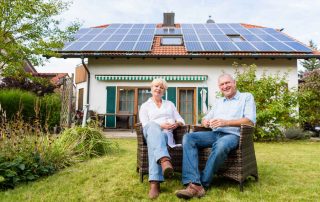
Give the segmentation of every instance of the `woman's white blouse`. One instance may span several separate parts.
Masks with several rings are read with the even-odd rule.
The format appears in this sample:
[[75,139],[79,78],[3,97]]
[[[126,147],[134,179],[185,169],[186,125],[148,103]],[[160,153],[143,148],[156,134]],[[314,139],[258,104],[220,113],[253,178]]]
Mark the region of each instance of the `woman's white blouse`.
[[140,122],[141,122],[143,127],[151,121],[158,123],[159,125],[163,123],[167,122],[168,119],[172,119],[178,122],[185,124],[184,120],[183,119],[178,112],[176,108],[172,102],[167,100],[162,100],[162,103],[160,108],[158,108],[154,102],[150,97],[146,102],[142,104],[140,108],[139,115]]

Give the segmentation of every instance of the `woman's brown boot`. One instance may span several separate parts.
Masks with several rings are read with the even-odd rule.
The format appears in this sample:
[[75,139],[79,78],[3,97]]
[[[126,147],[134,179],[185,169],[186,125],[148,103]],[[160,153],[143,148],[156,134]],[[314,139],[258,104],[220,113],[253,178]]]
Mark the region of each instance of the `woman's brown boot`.
[[164,157],[160,159],[160,162],[162,169],[163,176],[166,178],[172,178],[174,174],[174,170],[170,160],[168,157]]
[[160,183],[157,181],[150,181],[150,185],[149,196],[150,199],[154,199],[158,197],[160,193]]

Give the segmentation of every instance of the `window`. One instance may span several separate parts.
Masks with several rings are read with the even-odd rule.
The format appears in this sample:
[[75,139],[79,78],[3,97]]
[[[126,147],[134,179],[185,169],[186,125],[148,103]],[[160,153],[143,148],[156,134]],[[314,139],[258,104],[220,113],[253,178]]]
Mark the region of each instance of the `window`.
[[178,110],[183,119],[185,120],[186,124],[194,124],[196,123],[195,110],[196,109],[195,104],[196,96],[195,92],[195,88],[178,88]]
[[240,35],[226,35],[234,42],[240,42],[245,41]]
[[162,37],[161,40],[161,45],[177,45],[175,46],[179,45],[177,46],[183,45],[183,42],[181,37]]

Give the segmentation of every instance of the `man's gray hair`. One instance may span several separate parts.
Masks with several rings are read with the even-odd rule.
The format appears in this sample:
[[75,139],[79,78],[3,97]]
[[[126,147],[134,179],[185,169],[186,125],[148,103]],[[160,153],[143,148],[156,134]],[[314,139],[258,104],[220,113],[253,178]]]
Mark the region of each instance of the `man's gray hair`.
[[222,77],[227,77],[231,78],[232,81],[235,81],[234,77],[231,75],[227,73],[225,73],[221,74],[218,78],[218,83]]

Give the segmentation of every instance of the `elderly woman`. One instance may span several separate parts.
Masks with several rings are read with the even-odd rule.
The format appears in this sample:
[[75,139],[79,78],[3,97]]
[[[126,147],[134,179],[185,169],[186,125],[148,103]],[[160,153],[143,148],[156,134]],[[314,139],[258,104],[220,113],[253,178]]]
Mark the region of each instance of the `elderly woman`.
[[152,97],[142,104],[139,113],[139,117],[143,127],[143,131],[147,144],[148,148],[149,170],[149,178],[150,186],[149,197],[152,199],[157,198],[160,192],[160,182],[164,181],[164,177],[167,178],[171,177],[173,174],[173,168],[170,160],[170,156],[167,149],[167,145],[168,139],[172,139],[172,131],[180,125],[184,125],[185,123],[183,119],[178,112],[176,108],[172,102],[167,100],[163,100],[162,97],[164,93],[167,88],[167,83],[164,79],[159,78],[152,80],[151,87],[151,91]]

